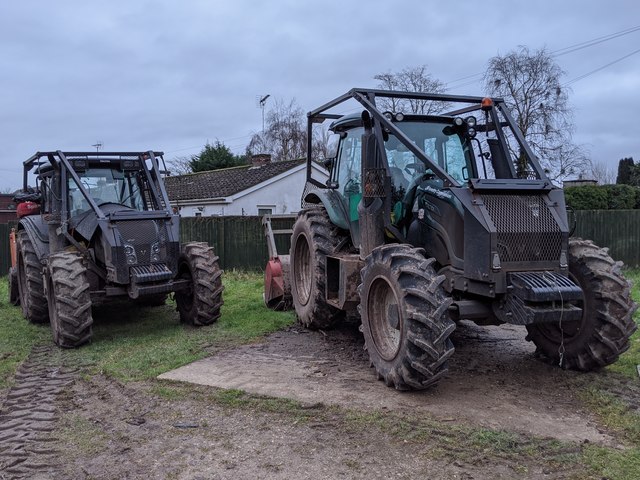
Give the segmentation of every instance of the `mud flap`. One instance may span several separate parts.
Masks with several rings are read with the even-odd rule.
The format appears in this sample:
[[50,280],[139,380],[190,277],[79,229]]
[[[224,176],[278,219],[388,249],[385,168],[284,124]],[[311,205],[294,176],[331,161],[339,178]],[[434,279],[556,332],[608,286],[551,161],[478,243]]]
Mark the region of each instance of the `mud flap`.
[[289,255],[284,255],[270,259],[265,268],[265,274],[264,302],[267,307],[274,310],[289,310],[292,304],[291,289],[289,274]]

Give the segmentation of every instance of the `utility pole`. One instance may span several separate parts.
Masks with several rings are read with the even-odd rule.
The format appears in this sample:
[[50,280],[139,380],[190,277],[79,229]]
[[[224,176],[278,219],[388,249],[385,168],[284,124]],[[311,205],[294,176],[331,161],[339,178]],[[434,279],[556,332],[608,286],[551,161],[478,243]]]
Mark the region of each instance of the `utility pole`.
[[262,134],[264,137],[264,128],[265,126],[264,121],[265,123],[264,116],[264,112],[267,99],[270,97],[270,94],[266,94],[265,96],[259,97],[258,104],[262,111]]
[[96,152],[98,153],[99,151],[103,146],[103,145],[102,141],[97,141],[96,143],[92,145],[92,146],[96,148]]

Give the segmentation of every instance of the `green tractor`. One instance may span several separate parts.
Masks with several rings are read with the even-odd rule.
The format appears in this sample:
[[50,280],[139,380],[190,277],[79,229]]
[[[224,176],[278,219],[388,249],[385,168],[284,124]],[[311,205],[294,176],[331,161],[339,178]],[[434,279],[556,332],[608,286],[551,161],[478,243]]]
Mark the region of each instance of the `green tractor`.
[[[25,317],[32,323],[50,322],[55,343],[66,348],[78,347],[92,339],[92,304],[125,297],[143,305],[163,305],[168,293],[174,293],[181,321],[194,326],[208,325],[219,319],[222,302],[222,274],[214,250],[205,243],[194,242],[181,245],[179,239],[179,216],[171,211],[160,166],[164,164],[162,152],[38,152],[24,162],[24,188],[15,198],[19,220],[16,231],[12,235],[12,251],[16,252],[10,272],[11,302],[20,304]],[[36,188],[28,187],[29,175],[35,175]]]
[[[379,379],[399,390],[427,388],[445,376],[454,347],[450,338],[459,320],[468,319],[482,325],[514,324],[527,326],[527,339],[535,343],[539,356],[564,368],[587,371],[611,364],[629,347],[629,339],[636,328],[632,316],[636,308],[630,297],[630,285],[621,273],[621,265],[590,241],[571,237],[563,191],[551,182],[500,99],[360,89],[354,89],[308,114],[309,156],[303,207],[293,227],[290,254],[286,261],[293,306],[301,323],[310,328],[329,328],[350,313],[359,313],[365,347]],[[313,178],[311,142],[313,125],[330,120],[330,130],[339,136],[337,155],[326,162],[331,174],[326,183]],[[355,99],[360,114],[342,115],[333,112]],[[387,111],[382,105],[408,104],[415,113]],[[438,106],[442,114],[421,114]]]

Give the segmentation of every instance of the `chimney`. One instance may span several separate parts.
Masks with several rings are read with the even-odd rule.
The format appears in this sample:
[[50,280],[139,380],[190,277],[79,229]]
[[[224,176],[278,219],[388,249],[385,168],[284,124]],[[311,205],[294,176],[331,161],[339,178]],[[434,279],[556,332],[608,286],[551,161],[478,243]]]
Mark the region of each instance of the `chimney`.
[[251,156],[251,162],[253,167],[258,167],[266,165],[271,163],[271,155],[269,154],[256,154]]

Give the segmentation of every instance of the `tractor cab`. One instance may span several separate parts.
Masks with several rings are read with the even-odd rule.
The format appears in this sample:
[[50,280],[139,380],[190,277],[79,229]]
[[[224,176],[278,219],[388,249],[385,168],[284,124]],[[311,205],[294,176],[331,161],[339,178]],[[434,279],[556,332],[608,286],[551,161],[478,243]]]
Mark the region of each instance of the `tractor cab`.
[[[469,178],[478,178],[478,171],[471,141],[475,136],[476,117],[469,117],[463,121],[458,117],[430,115],[407,115],[400,113],[385,112],[385,117],[407,136],[414,145],[421,150],[461,186],[466,186]],[[390,181],[392,207],[391,212],[392,223],[398,226],[406,224],[414,206],[416,191],[422,184],[438,189],[443,188],[443,182],[438,179],[427,163],[417,156],[392,132],[385,130],[383,134],[384,146],[382,153],[382,161],[386,166]],[[362,198],[362,140],[365,133],[361,114],[350,114],[335,121],[329,126],[330,131],[339,135],[336,159],[332,162],[330,185],[339,192],[345,208],[348,212],[355,244],[359,243],[358,214],[357,206]]]

